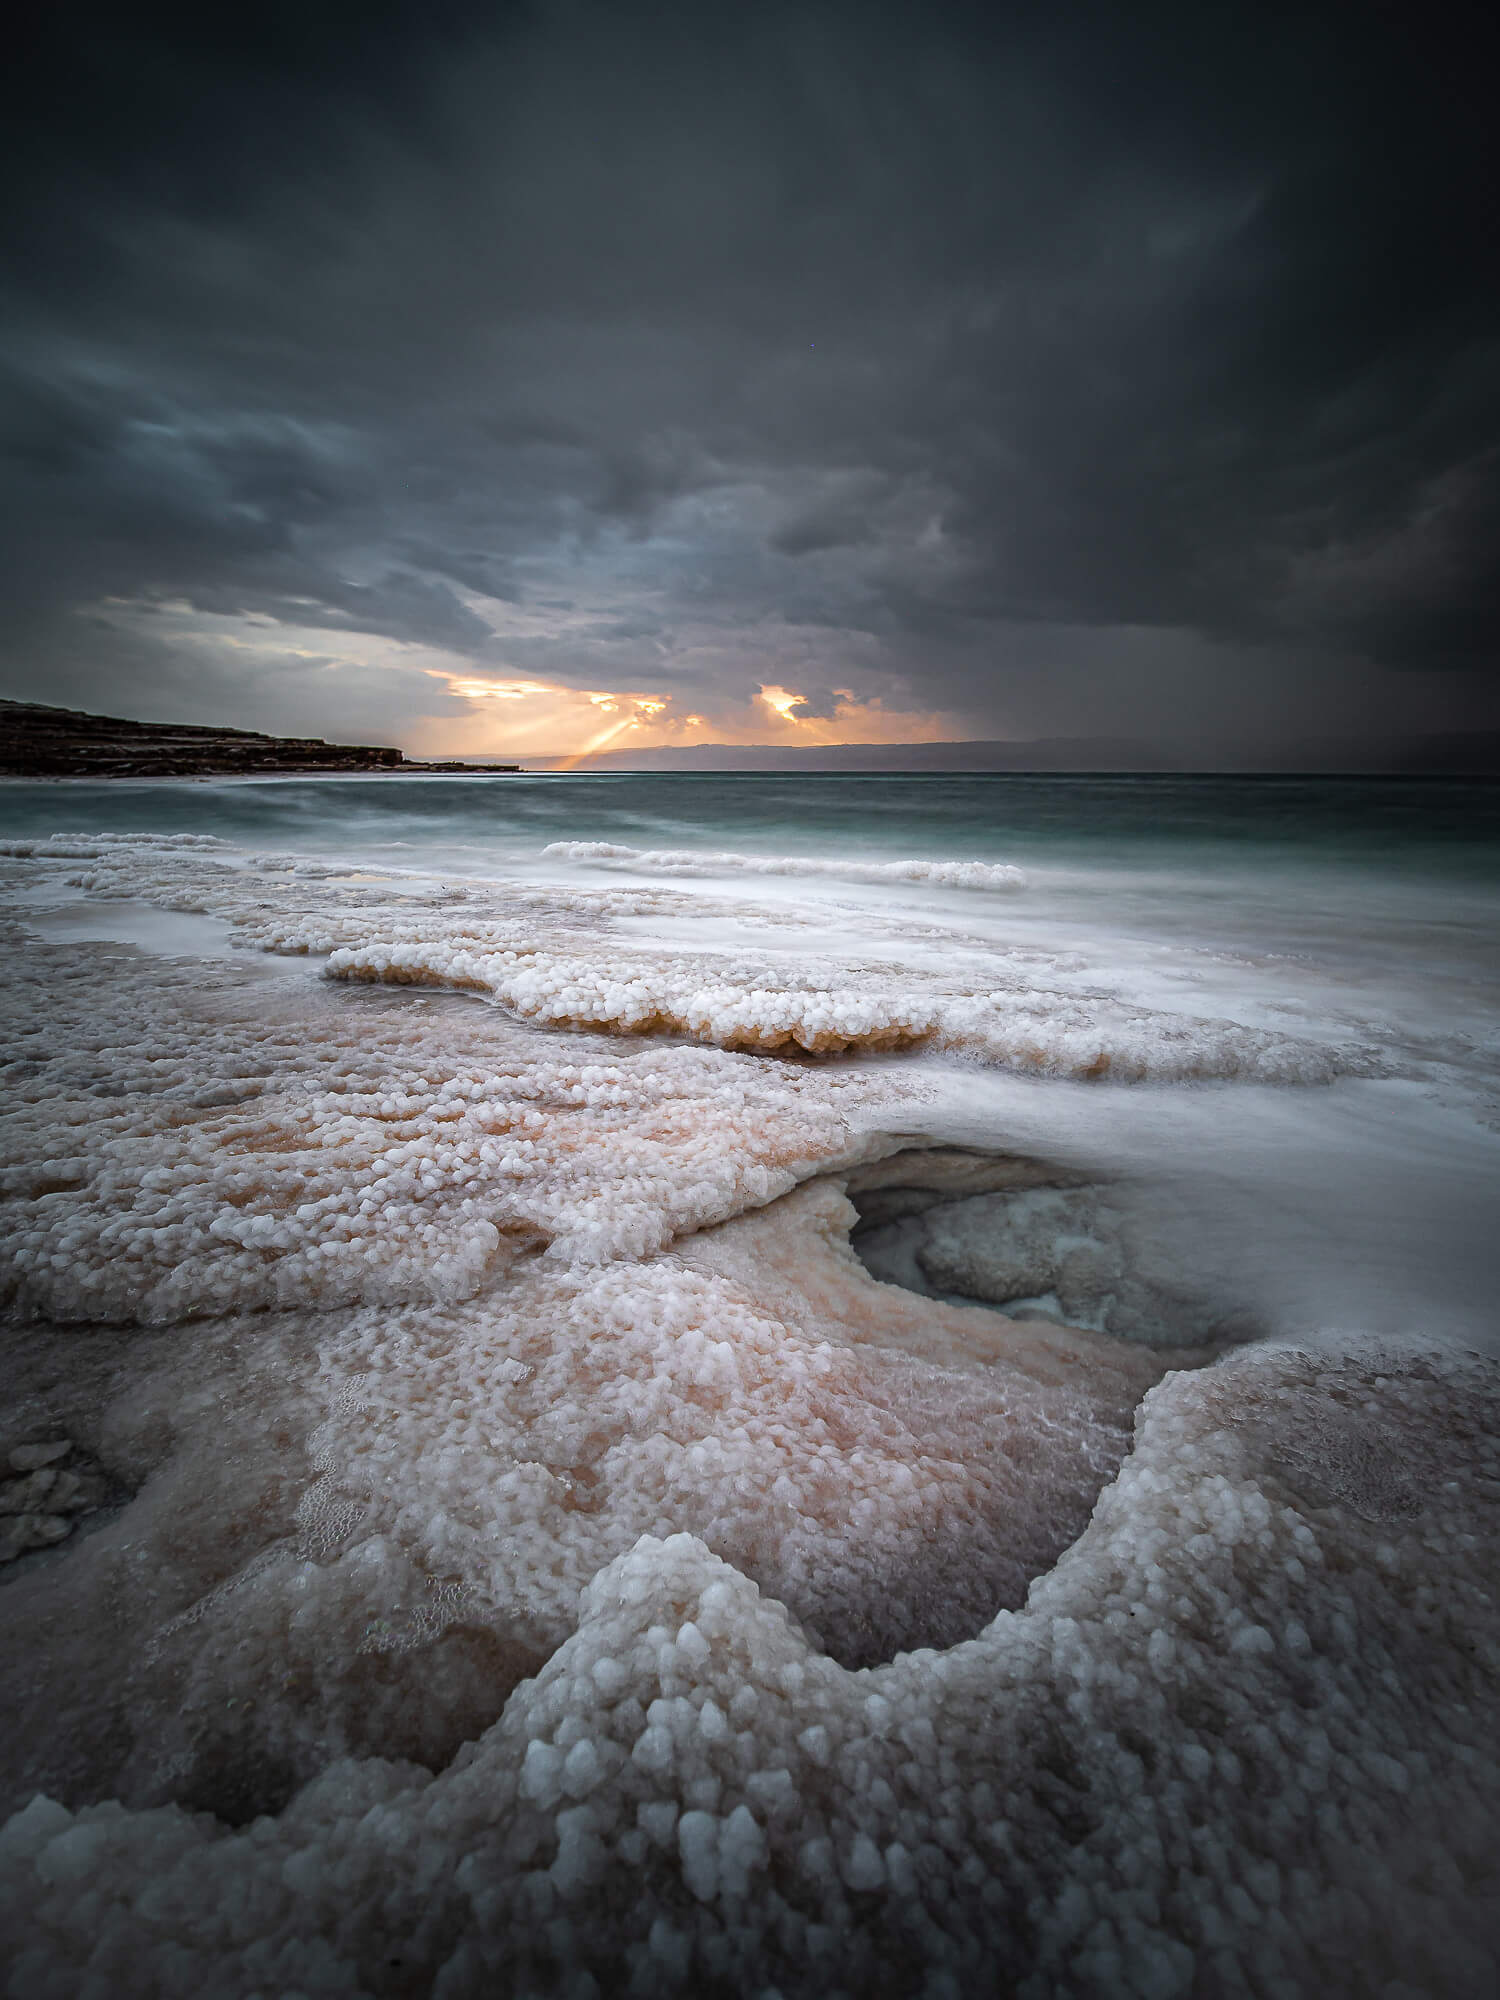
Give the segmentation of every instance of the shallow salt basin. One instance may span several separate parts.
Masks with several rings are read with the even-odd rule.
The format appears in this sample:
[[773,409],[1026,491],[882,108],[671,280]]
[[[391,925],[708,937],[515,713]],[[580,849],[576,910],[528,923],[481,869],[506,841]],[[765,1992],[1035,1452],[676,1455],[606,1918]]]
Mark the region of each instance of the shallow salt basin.
[[[42,940],[66,943],[115,943],[131,945],[158,956],[192,958],[215,957],[231,947],[231,936],[225,924],[216,918],[185,912],[161,910],[144,903],[116,902],[104,906],[87,901],[80,893],[75,901],[18,906],[26,932]],[[293,974],[298,970],[288,961],[266,955],[253,963],[255,972]]]
[[[5,1572],[3,1926],[15,1993],[1080,1993],[1476,1992],[1494,1984],[1496,1366],[1485,1349],[1484,1198],[1495,1138],[1455,1109],[1448,1072],[1370,1077],[1364,1037],[1280,1041],[1220,1018],[1182,1025],[1114,992],[1012,1010],[932,977],[899,995],[833,951],[735,982],[684,954],[693,907],[651,885],[565,890],[254,876],[211,849],[13,857],[17,886],[72,870],[85,896],[162,895],[250,946],[191,965],[34,932],[6,998],[10,1135],[2,1231],[14,1395],[5,1451],[69,1441],[56,1466],[111,1483],[109,1503]],[[918,1007],[952,1010],[950,1047],[871,1057]],[[882,1282],[860,1259],[876,1231],[898,1232],[920,1289]],[[1103,1050],[1145,1080],[1081,1083]],[[624,967],[644,997],[634,1017],[614,997]],[[246,977],[286,953],[291,981]]]

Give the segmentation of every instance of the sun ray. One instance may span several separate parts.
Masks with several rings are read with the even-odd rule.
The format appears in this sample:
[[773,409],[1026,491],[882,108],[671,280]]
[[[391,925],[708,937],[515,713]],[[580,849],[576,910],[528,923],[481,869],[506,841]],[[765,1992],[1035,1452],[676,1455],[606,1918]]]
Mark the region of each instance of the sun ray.
[[570,770],[585,759],[597,753],[617,736],[634,724],[635,717],[631,715],[622,718],[601,731],[582,748],[556,764],[554,768],[560,770]]

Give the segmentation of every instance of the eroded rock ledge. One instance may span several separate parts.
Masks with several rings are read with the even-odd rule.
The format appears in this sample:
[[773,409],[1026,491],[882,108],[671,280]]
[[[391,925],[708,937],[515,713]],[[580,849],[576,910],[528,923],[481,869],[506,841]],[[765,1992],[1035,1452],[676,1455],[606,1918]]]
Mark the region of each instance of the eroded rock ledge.
[[480,775],[517,770],[517,766],[409,761],[393,746],[328,744],[325,740],[277,737],[246,730],[184,724],[144,723],[38,704],[0,700],[0,775],[35,777],[118,777],[264,774],[310,772],[466,773]]

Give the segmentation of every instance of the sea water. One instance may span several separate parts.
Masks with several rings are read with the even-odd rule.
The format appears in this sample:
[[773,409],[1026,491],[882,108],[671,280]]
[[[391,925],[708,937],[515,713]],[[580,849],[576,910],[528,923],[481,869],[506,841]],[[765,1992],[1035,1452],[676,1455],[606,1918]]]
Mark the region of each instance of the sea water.
[[26,1991],[157,1992],[962,1992],[976,1980],[1032,1992],[1474,1991],[1493,1981],[1495,1554],[1498,792],[1482,783],[1210,778],[530,776],[12,784],[0,788],[10,1123],[0,1224],[15,1392],[4,1430],[19,1553],[6,1572],[6,1929]]

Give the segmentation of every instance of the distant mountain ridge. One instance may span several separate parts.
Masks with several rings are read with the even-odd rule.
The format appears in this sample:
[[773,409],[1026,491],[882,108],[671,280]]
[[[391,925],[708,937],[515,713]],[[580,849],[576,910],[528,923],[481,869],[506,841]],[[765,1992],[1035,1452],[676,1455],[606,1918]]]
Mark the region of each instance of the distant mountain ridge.
[[144,723],[38,704],[0,699],[0,775],[34,777],[98,777],[291,774],[371,771],[421,774],[458,771],[482,774],[519,767],[410,762],[393,746],[328,744],[325,740],[272,736],[248,730],[189,724]]
[[530,757],[528,767],[607,771],[979,773],[1296,773],[1476,776],[1500,775],[1500,731],[1466,735],[1326,737],[1232,747],[1217,741],[1190,738],[1154,743],[1138,739],[1098,737],[958,741],[909,744],[848,744],[827,746],[707,745],[609,751],[586,759]]

